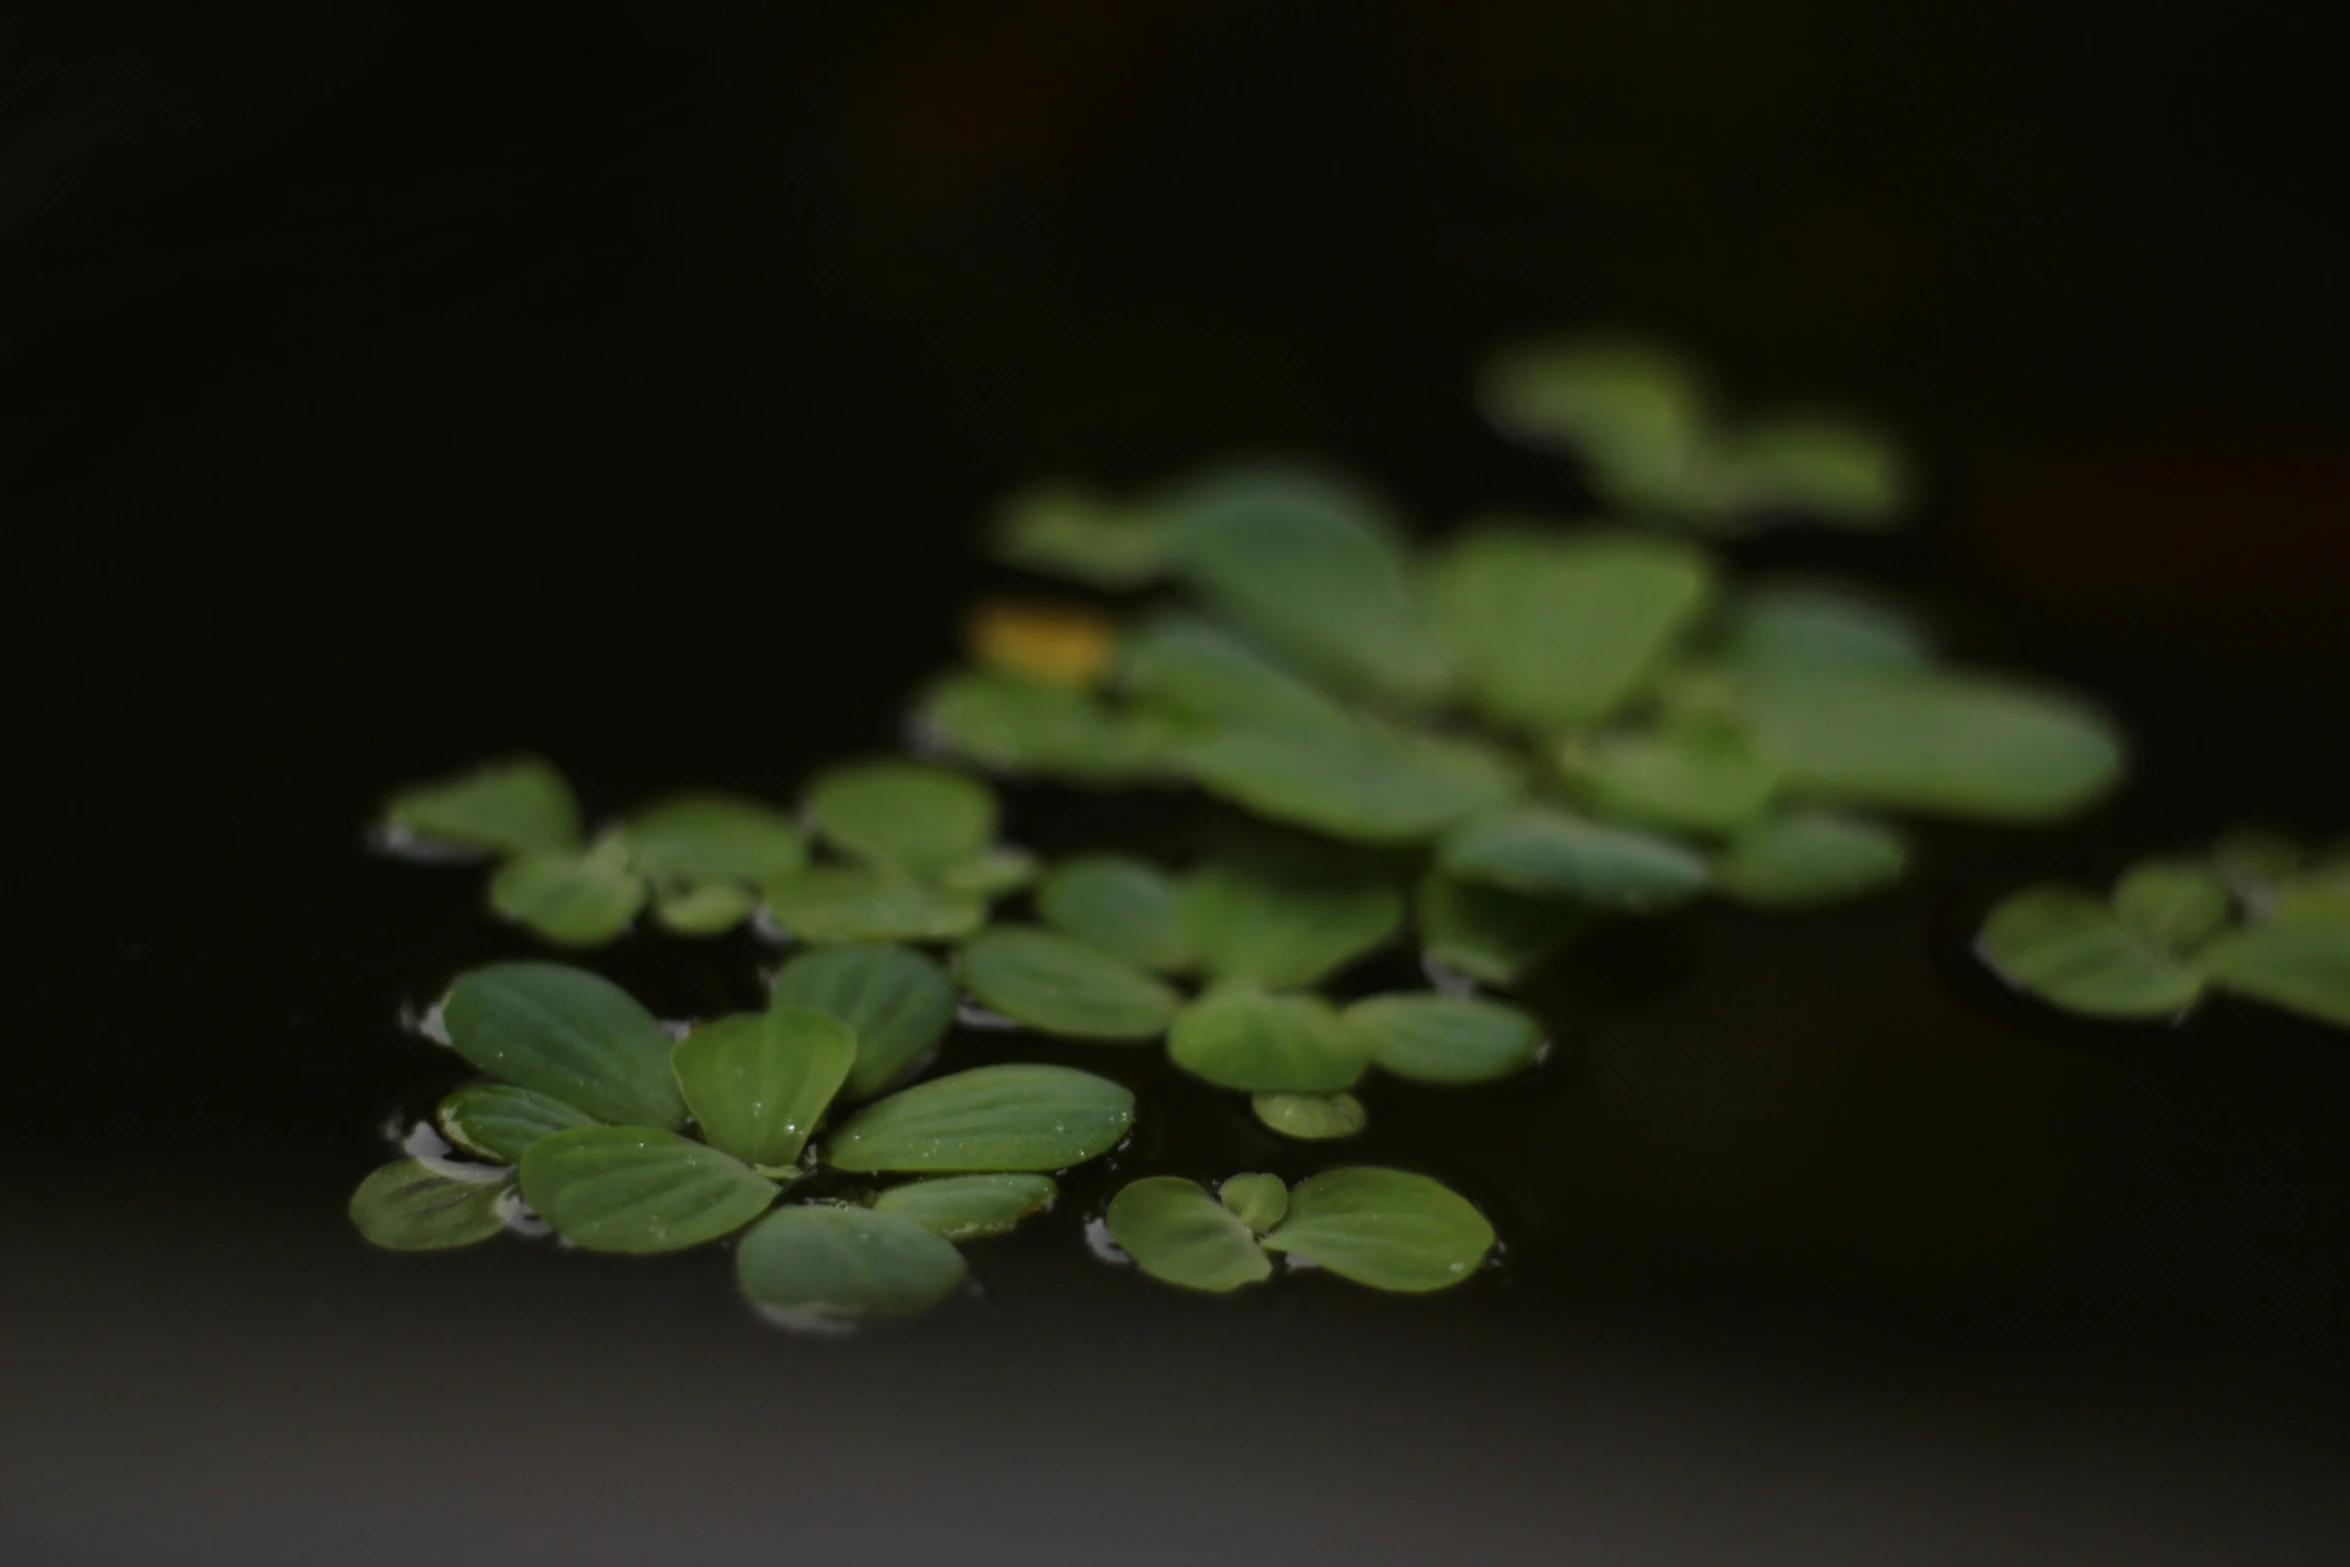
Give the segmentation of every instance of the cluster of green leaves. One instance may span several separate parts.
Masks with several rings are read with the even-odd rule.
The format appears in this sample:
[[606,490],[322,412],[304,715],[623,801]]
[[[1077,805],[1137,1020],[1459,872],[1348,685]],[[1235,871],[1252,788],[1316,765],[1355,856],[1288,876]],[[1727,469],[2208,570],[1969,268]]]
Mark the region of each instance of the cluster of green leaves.
[[985,924],[989,900],[1026,885],[1037,869],[1031,855],[995,842],[998,807],[993,791],[968,776],[893,758],[843,767],[816,778],[801,805],[820,855],[796,819],[766,804],[720,793],[684,793],[656,802],[584,842],[577,799],[560,773],[537,758],[519,758],[400,790],[386,804],[381,833],[392,845],[501,855],[488,891],[492,908],[559,946],[602,945],[625,932],[649,903],[659,924],[676,934],[703,936],[731,931],[763,906],[774,920],[811,940],[953,939]]
[[1484,1261],[1496,1241],[1493,1229],[1473,1204],[1440,1183],[1415,1173],[1377,1167],[1338,1167],[1288,1187],[1271,1174],[1241,1174],[1223,1181],[1214,1195],[1192,1180],[1167,1175],[1128,1184],[1112,1198],[1105,1215],[1112,1238],[1144,1273],[1168,1283],[1213,1294],[1227,1292],[1269,1279],[1274,1269],[1267,1252],[1285,1254],[1367,1286],[1394,1292],[1424,1293],[1463,1283]]
[[1862,531],[1898,524],[1910,505],[1912,485],[1905,456],[1886,435],[1849,420],[1820,414],[1786,413],[1739,421],[1724,421],[1703,370],[1668,349],[1639,340],[1579,338],[1529,344],[1496,356],[1481,379],[1480,400],[1490,420],[1509,435],[1582,458],[1596,491],[1622,516],[1715,532],[1736,532],[1774,518],[1793,517]]
[[[780,978],[769,1010],[709,1020],[678,1037],[619,987],[579,968],[536,962],[496,964],[460,976],[437,1009],[439,1033],[489,1080],[458,1088],[438,1106],[439,1131],[468,1159],[412,1154],[367,1175],[351,1199],[350,1214],[365,1237],[392,1250],[438,1250],[484,1241],[529,1211],[570,1244],[600,1252],[643,1254],[682,1250],[741,1234],[734,1253],[741,1289],[758,1309],[787,1324],[822,1326],[923,1311],[951,1294],[966,1273],[956,1242],[1003,1233],[1056,1197],[1055,1173],[1108,1153],[1133,1123],[1134,1096],[1118,1083],[1062,1066],[998,1064],[932,1078],[828,1121],[837,1098],[857,1099],[893,1078],[945,1030],[952,988],[930,960],[894,947],[836,947],[804,953]],[[916,1178],[838,1198],[789,1202],[789,1189],[816,1173]]]
[[2111,1020],[2182,1017],[2210,989],[2226,991],[2341,1028],[2350,1028],[2350,842],[2313,856],[2293,842],[2262,831],[2227,833],[2202,855],[2150,858],[2129,867],[2104,898],[2064,884],[2040,884],[2012,895],[1990,911],[1975,947],[1982,961],[2009,984],[2067,1011]]

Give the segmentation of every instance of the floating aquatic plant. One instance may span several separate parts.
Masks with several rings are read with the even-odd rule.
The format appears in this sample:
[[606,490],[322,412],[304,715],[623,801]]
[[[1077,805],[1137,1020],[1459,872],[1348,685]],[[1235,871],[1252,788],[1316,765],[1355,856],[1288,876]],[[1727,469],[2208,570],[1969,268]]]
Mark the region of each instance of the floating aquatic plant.
[[[1694,368],[1649,346],[1583,342],[1506,354],[1485,377],[1484,406],[1505,431],[1575,455],[1627,525],[1574,526],[1525,514],[1477,519],[1430,548],[1369,488],[1312,465],[1231,466],[1134,499],[1055,482],[1014,497],[989,538],[999,562],[1094,596],[984,604],[967,625],[971,663],[931,679],[914,701],[911,757],[870,758],[819,774],[791,807],[713,793],[673,795],[590,832],[568,783],[545,761],[520,757],[393,795],[380,839],[422,857],[491,857],[490,907],[558,947],[597,947],[649,919],[672,935],[715,936],[745,924],[793,946],[764,1011],[702,1021],[679,1037],[613,984],[558,963],[501,963],[461,976],[436,1012],[440,1034],[487,1079],[455,1089],[437,1115],[451,1148],[421,1142],[360,1184],[351,1213],[367,1238],[396,1250],[459,1246],[542,1224],[582,1249],[651,1253],[731,1239],[744,1295],[776,1321],[814,1327],[926,1310],[962,1283],[961,1242],[1003,1233],[1054,1200],[1057,1175],[1114,1149],[1135,1115],[1129,1089],[1069,1066],[1009,1062],[922,1079],[957,1015],[1118,1051],[1158,1046],[1182,1074],[1242,1097],[1261,1126],[1304,1145],[1361,1133],[1369,1072],[1445,1090],[1522,1075],[1545,1053],[1543,1025],[1501,995],[1602,920],[1651,917],[1711,895],[1774,910],[1873,894],[1910,864],[1898,814],[2039,823],[2087,809],[2120,777],[2124,750],[2110,723],[2073,696],[1944,663],[1928,630],[1903,607],[1837,583],[1738,580],[1698,536],[1797,518],[1868,530],[1897,522],[1911,488],[1904,458],[1860,427],[1808,417],[1724,420]],[[2204,868],[2149,868],[2107,907],[2075,894],[2037,894],[1996,916],[1984,950],[2020,983],[2105,1011],[2173,1011],[2211,983],[2320,1013],[2345,1005],[2322,956],[2341,887],[2274,845],[2247,841]],[[1171,1175],[1132,1181],[1108,1201],[1108,1231],[1146,1275],[1212,1292],[1268,1280],[1280,1255],[1386,1291],[1427,1292],[1473,1276],[1495,1243],[1475,1206],[1425,1175],[1352,1165],[1298,1182],[1249,1173],[1209,1190]],[[1284,834],[1179,866],[1108,847],[1050,863],[1001,838],[1005,807],[990,777],[1103,789],[1198,789]],[[1402,942],[1417,948],[1432,988],[1363,994],[1362,965]],[[2219,929],[2257,904],[2268,925]]]

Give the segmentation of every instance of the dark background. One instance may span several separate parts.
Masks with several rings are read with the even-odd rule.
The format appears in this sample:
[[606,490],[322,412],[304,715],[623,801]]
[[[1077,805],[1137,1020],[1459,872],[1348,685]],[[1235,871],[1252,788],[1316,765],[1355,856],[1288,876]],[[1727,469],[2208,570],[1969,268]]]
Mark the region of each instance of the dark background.
[[[793,3],[183,6],[20,0],[0,12],[0,466],[17,900],[0,1517],[16,1560],[82,1564],[547,1560],[1133,1561],[2319,1562],[2349,1547],[2350,1057],[2339,1035],[2223,1005],[2173,1033],[2079,1028],[1997,993],[1963,951],[1983,904],[2031,874],[2091,876],[2246,818],[2317,835],[2350,829],[2350,388],[2339,6],[1677,4]],[[1736,400],[1857,404],[1912,432],[1934,481],[1925,525],[1902,541],[1762,543],[1748,564],[1827,564],[1919,593],[1968,657],[2059,674],[2109,699],[2141,742],[2138,778],[2109,811],[2061,834],[1935,833],[1915,888],[1869,908],[1767,922],[1716,909],[1587,952],[1544,990],[1563,1048],[1539,1080],[1473,1096],[1381,1094],[1361,1154],[1440,1170],[1496,1213],[1509,1266],[1445,1300],[1399,1303],[1299,1279],[1263,1301],[1184,1300],[1094,1265],[1076,1239],[1101,1175],[1034,1231],[976,1254],[986,1298],[903,1330],[822,1346],[765,1333],[730,1301],[722,1256],[627,1268],[510,1245],[437,1260],[370,1255],[341,1216],[383,1121],[451,1081],[395,1017],[464,966],[529,945],[480,914],[474,877],[365,859],[360,830],[385,786],[520,746],[561,761],[597,812],[691,781],[783,796],[824,760],[893,743],[901,696],[952,655],[975,527],[1003,488],[1046,471],[1146,484],[1233,448],[1315,449],[1363,467],[1431,528],[1495,502],[1577,505],[1573,475],[1489,437],[1466,398],[1482,353],[1519,332],[1597,322],[1653,329],[1711,356]],[[1144,1062],[1120,1062],[1156,1123],[1125,1169],[1315,1168]],[[672,1014],[752,1003],[754,950],[639,939],[595,959]],[[1046,847],[1174,826],[1046,795],[1015,802],[1014,833]]]

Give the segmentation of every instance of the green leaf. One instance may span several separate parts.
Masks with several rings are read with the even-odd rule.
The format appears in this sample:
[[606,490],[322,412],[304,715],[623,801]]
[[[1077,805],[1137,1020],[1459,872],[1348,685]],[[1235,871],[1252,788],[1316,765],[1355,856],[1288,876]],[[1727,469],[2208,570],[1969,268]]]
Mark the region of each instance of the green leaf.
[[1894,828],[1870,818],[1819,808],[1791,807],[1742,831],[1732,838],[1713,865],[1714,884],[1726,897],[1763,908],[1799,908],[1837,902],[1871,893],[1898,882],[1907,868],[1908,850],[1904,839]]
[[1647,686],[1677,642],[1703,615],[1714,593],[1713,569],[1703,552],[1675,541],[1609,533],[1566,534],[1498,524],[1472,532],[1449,548],[1437,567],[1433,591],[1439,623],[1462,666],[1470,697],[1496,723],[1548,734],[1585,729],[1613,715]]
[[1413,733],[1363,721],[1344,726],[1303,727],[1256,721],[1222,727],[1177,749],[1179,764],[1206,790],[1272,820],[1298,825],[1351,842],[1406,845],[1431,838],[1453,823],[1512,796],[1522,784],[1519,770],[1504,753],[1482,743]]
[[1229,470],[1189,486],[1169,504],[1178,568],[1208,605],[1303,665],[1345,685],[1413,706],[1441,698],[1450,682],[1446,660],[1411,592],[1409,558],[1393,523],[1375,501],[1343,482],[1307,470],[1273,466]]
[[1978,957],[2008,984],[2066,1010],[2094,1017],[2135,1019],[2173,1016],[2192,1004],[2203,990],[2200,977],[2122,925],[2105,902],[2072,888],[2043,884],[2009,896],[1990,912],[1975,943]]
[[916,726],[943,747],[999,773],[1060,778],[1093,785],[1119,784],[1153,776],[1161,771],[1169,738],[1162,724],[1147,715],[1120,712],[1091,691],[1033,680],[1000,671],[963,671],[944,678],[927,691],[916,709]]
[[920,1314],[945,1300],[960,1285],[968,1265],[953,1245],[909,1219],[863,1207],[818,1204],[784,1207],[762,1220],[744,1236],[736,1251],[737,1278],[746,1296],[769,1320],[786,1327],[825,1331],[870,1318],[894,1318]]
[[1359,1099],[1350,1092],[1320,1094],[1256,1093],[1251,1098],[1252,1111],[1261,1124],[1281,1135],[1300,1140],[1338,1140],[1358,1134],[1367,1124],[1367,1112]]
[[1103,1078],[1064,1067],[1032,1063],[1006,1063],[931,1079],[883,1099],[856,1114],[828,1138],[823,1153],[830,1164],[844,1171],[968,1172],[1057,1171],[1091,1159],[1115,1147],[1133,1123],[1133,1093]]
[[609,838],[586,851],[531,852],[509,859],[492,878],[488,897],[496,911],[556,943],[577,946],[602,945],[626,931],[645,903],[647,891],[643,878],[628,868],[625,846]]
[[1717,656],[1732,668],[1748,672],[1802,673],[1828,671],[1916,669],[1931,663],[1935,652],[1931,633],[1913,613],[1896,604],[1842,584],[1792,580],[1751,586],[1738,594],[1728,606]]
[[912,762],[885,760],[833,769],[820,776],[809,790],[808,809],[821,835],[848,855],[875,865],[924,874],[983,852],[994,842],[999,812],[994,791],[980,779]]
[[984,900],[972,894],[952,892],[889,869],[872,866],[813,866],[766,888],[766,907],[773,920],[793,936],[814,943],[854,941],[948,941],[970,936],[985,925],[988,911]]
[[596,1124],[594,1117],[551,1095],[505,1084],[475,1084],[456,1090],[441,1101],[436,1115],[442,1131],[453,1144],[479,1156],[506,1165],[517,1165],[537,1139],[552,1133]]
[[2000,821],[2037,821],[2067,816],[2088,806],[2116,783],[2123,769],[2123,742],[2106,720],[2071,698],[1989,678],[1923,672],[1754,677],[1739,682],[1738,704],[1765,759],[1777,766],[1788,789],[1897,809]]
[[992,541],[992,555],[1007,564],[1114,592],[1142,587],[1166,574],[1171,533],[1151,508],[1118,504],[1081,485],[1058,480],[1033,486],[1015,495],[1003,506]]
[[1253,720],[1298,724],[1349,723],[1349,711],[1326,693],[1223,627],[1192,615],[1164,614],[1145,624],[1126,641],[1121,684],[1132,698],[1194,722],[1214,723]]
[[1052,869],[1035,894],[1039,915],[1051,927],[1149,967],[1179,971],[1193,960],[1180,920],[1178,885],[1166,872],[1146,861],[1128,855],[1098,854],[1071,859]]
[[1682,476],[1699,461],[1709,441],[1710,397],[1702,377],[1687,360],[1656,345],[1630,339],[1588,338],[1529,343],[1497,355],[1480,378],[1479,402],[1487,417],[1502,431],[1523,440],[1580,453],[1590,462],[1602,487],[1621,492],[1626,500],[1669,501],[1684,482]]
[[984,1006],[1049,1034],[1100,1040],[1143,1040],[1163,1034],[1180,999],[1172,989],[1131,962],[1105,950],[1052,931],[1010,925],[989,930],[962,948],[958,966],[963,983]]
[[672,1040],[659,1021],[618,987],[593,974],[566,965],[522,962],[490,965],[460,976],[439,1009],[451,1044],[458,1054],[486,1073],[570,1104],[601,1121],[675,1129],[687,1113],[667,1063]]
[[1161,1175],[1136,1181],[1119,1190],[1107,1207],[1106,1218],[1112,1237],[1144,1273],[1163,1282],[1204,1292],[1223,1293],[1269,1278],[1272,1268],[1247,1224],[1193,1181]]
[[824,1012],[786,1007],[765,1012],[724,1017],[698,1027],[675,1045],[670,1059],[674,1075],[705,1140],[768,1175],[790,1174],[819,1119],[846,1079],[859,1046],[848,1024]]
[[1728,833],[1756,819],[1767,809],[1778,779],[1739,734],[1712,727],[1686,724],[1663,730],[1601,735],[1570,743],[1562,752],[1562,767],[1579,800],[1601,814],[1642,825],[1715,834]]
[[1534,1062],[1545,1036],[1535,1018],[1514,1007],[1481,999],[1425,993],[1380,995],[1353,1003],[1343,1014],[1344,1023],[1360,1037],[1373,1064],[1398,1076],[1425,1083],[1472,1084],[1497,1080],[1521,1072]]
[[2212,985],[2335,1027],[2350,1028],[2350,918],[2309,917],[2251,926],[2219,937],[2200,953],[2196,964]]
[[1477,1270],[1496,1239],[1489,1222],[1465,1199],[1429,1177],[1379,1167],[1346,1167],[1311,1177],[1291,1190],[1287,1218],[1262,1242],[1266,1247],[1309,1260],[1342,1277],[1382,1290],[1417,1293],[1458,1285]]
[[943,889],[990,899],[1004,897],[1027,887],[1036,879],[1041,865],[1031,851],[1001,844],[939,868],[933,878]]
[[635,813],[620,832],[633,866],[656,879],[696,886],[709,883],[760,885],[794,874],[806,863],[806,838],[787,815],[758,802],[720,793],[690,793],[668,797]]
[[1217,1190],[1217,1199],[1253,1232],[1260,1234],[1277,1226],[1287,1211],[1287,1187],[1278,1177],[1270,1174],[1253,1173],[1236,1175],[1225,1180]]
[[2301,845],[2282,835],[2262,829],[2237,827],[2222,834],[2212,847],[2209,863],[2227,886],[2256,916],[2273,906],[2278,886],[2301,867],[2305,859]]
[[2226,926],[2232,909],[2228,888],[2214,872],[2198,861],[2151,859],[2132,865],[2116,883],[2110,901],[2115,915],[2125,928],[2163,951],[2180,955],[2202,944]]
[[2279,921],[2317,921],[2350,920],[2350,862],[2320,866],[2310,871],[2289,877],[2276,886],[2270,917]]
[[856,1038],[858,1052],[846,1078],[845,1094],[862,1099],[883,1089],[939,1044],[953,1022],[957,1004],[956,989],[941,965],[919,952],[888,944],[844,944],[801,952],[784,965],[774,984],[770,1004],[779,1008],[807,1008],[836,1017],[849,1026]]
[[1439,848],[1439,865],[1452,877],[1526,895],[1570,898],[1598,907],[1651,913],[1687,901],[1705,887],[1708,875],[1705,859],[1685,844],[1636,829],[1598,823],[1553,806],[1527,803],[1482,816],[1449,834]]
[[1441,967],[1481,983],[1507,986],[1590,927],[1597,918],[1590,906],[1570,900],[1526,896],[1461,881],[1432,868],[1420,883],[1414,912],[1426,957]]
[[1011,1173],[942,1176],[916,1180],[879,1192],[872,1205],[876,1211],[909,1220],[951,1242],[1009,1234],[1025,1217],[1049,1207],[1059,1190],[1051,1177],[1039,1174]]
[[1404,913],[1403,897],[1383,875],[1341,861],[1301,855],[1268,853],[1211,862],[1189,876],[1178,897],[1178,918],[1187,943],[1213,977],[1250,979],[1272,989],[1306,989],[1388,942],[1400,928]]
[[364,1178],[349,1201],[348,1214],[365,1239],[378,1247],[402,1252],[451,1249],[476,1243],[498,1233],[505,1225],[499,1201],[512,1190],[512,1182],[500,1171],[493,1180],[457,1180],[410,1158],[383,1165]]
[[395,834],[436,843],[502,854],[563,851],[577,847],[581,836],[579,809],[568,785],[558,771],[540,759],[521,756],[457,776],[405,788],[392,795],[385,804],[385,821]]
[[1719,457],[1739,510],[1792,513],[1852,529],[1875,531],[1899,524],[1911,506],[1911,480],[1906,459],[1897,444],[1883,434],[1846,421],[1819,416],[1784,416],[1756,422],[1729,442]]
[[1351,1086],[1367,1066],[1367,1044],[1344,1027],[1336,1010],[1320,997],[1271,995],[1245,980],[1224,983],[1181,1009],[1169,1034],[1168,1055],[1178,1067],[1217,1086],[1245,1091],[1283,1093],[1326,1093]]
[[534,1210],[562,1237],[588,1250],[640,1254],[680,1250],[721,1238],[741,1228],[769,1207],[779,1193],[775,1184],[725,1152],[670,1132],[639,1126],[599,1126],[554,1133],[535,1142],[521,1163],[521,1189]]
[[761,896],[750,888],[726,881],[689,886],[671,884],[658,887],[655,894],[655,917],[663,927],[679,935],[699,937],[719,935],[740,925],[759,905]]

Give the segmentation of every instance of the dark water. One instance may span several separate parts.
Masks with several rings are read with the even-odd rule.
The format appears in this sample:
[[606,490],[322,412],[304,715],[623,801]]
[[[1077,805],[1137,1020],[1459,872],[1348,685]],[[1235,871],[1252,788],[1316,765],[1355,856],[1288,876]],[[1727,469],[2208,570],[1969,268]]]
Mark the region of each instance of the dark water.
[[[2102,59],[2097,8],[1951,30],[1816,5],[1756,54],[1728,9],[1690,21],[1717,49],[1522,7],[1311,12],[1014,6],[985,26],[938,7],[890,21],[724,7],[445,19],[431,8],[181,24],[36,6],[1,218],[12,321],[2,362],[17,905],[2,1528],[24,1562],[834,1561],[2331,1561],[2350,1540],[2350,1049],[2338,1035],[2227,1004],[2172,1032],[2075,1025],[1999,993],[1964,954],[1984,904],[2034,874],[2094,877],[2247,816],[2308,833],[2350,828],[2339,391],[2341,198],[2319,175],[2341,142],[2307,76],[2325,24],[2280,11],[2266,39],[2134,33],[2132,67]],[[479,909],[477,877],[367,858],[361,830],[385,786],[519,746],[557,759],[598,812],[689,782],[784,797],[820,763],[894,743],[902,697],[950,657],[963,603],[996,586],[965,541],[1002,486],[1054,466],[1141,481],[1238,444],[1313,445],[1361,463],[1432,525],[1500,499],[1573,504],[1570,480],[1480,432],[1463,388],[1496,333],[1588,313],[1642,319],[1714,346],[1754,394],[1848,390],[1910,420],[1938,471],[1935,512],[1910,540],[1750,546],[1747,564],[1835,566],[1924,596],[1966,656],[2062,675],[2110,699],[2143,747],[2136,782],[2106,813],[2064,833],[1934,832],[1912,887],[1869,907],[1769,920],[1722,908],[1608,934],[1541,982],[1561,1047],[1536,1080],[1456,1095],[1374,1083],[1371,1133],[1336,1156],[1280,1143],[1152,1055],[959,1035],[947,1063],[1051,1054],[1123,1075],[1145,1096],[1137,1141],[1040,1224],[973,1252],[984,1294],[924,1322],[834,1345],[775,1336],[735,1303],[721,1255],[630,1266],[511,1243],[425,1260],[370,1254],[341,1216],[384,1122],[455,1079],[396,1019],[462,967],[529,948]],[[1181,1299],[1090,1259],[1078,1230],[1113,1174],[1312,1169],[1333,1157],[1406,1161],[1455,1179],[1497,1217],[1508,1265],[1443,1299],[1390,1301],[1311,1277],[1243,1301]],[[594,960],[671,1016],[754,1003],[758,947],[640,938]],[[1015,799],[1012,833],[1038,846],[1194,841],[1195,815],[1043,792]]]

